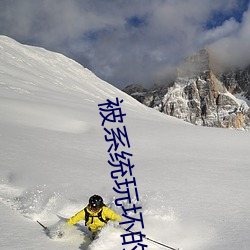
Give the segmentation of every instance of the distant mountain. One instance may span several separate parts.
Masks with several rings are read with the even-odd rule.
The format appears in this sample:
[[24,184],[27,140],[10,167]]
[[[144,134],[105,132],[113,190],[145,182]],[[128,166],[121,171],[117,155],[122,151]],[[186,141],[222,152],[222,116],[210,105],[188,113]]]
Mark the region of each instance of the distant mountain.
[[205,48],[195,54],[187,58],[180,66],[177,70],[176,78],[171,85],[154,86],[151,90],[145,90],[141,85],[130,85],[123,90],[142,103],[168,115],[173,116],[194,124],[204,126],[228,128],[245,129],[249,129],[250,125],[250,110],[248,105],[250,98],[250,67],[242,69],[237,69],[220,72],[213,67],[209,53]]
[[247,67],[242,69],[242,68],[230,70],[228,70],[222,73],[217,74],[218,79],[224,83],[229,92],[233,93],[234,94],[240,94],[244,97],[249,101],[250,99],[250,65]]

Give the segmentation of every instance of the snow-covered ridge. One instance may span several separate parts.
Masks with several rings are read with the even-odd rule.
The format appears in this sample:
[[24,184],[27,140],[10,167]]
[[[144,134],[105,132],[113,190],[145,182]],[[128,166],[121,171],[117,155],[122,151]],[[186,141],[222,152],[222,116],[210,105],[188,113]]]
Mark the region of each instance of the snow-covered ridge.
[[[97,77],[90,71],[71,59],[68,58],[59,53],[51,52],[42,48],[24,45],[21,44],[5,36],[0,36],[0,59],[1,85],[6,88],[11,89],[16,92],[27,94],[36,94],[40,86],[44,92],[46,89],[50,91],[54,90],[59,91],[63,94],[68,90],[75,93],[77,95],[85,94],[102,100],[104,96],[108,98],[121,91]],[[95,84],[93,84],[93,77],[95,80]],[[132,104],[136,103],[131,100]],[[9,78],[10,75],[13,79]]]
[[[97,77],[90,71],[74,61],[60,54],[48,51],[42,48],[24,45],[22,45],[14,40],[4,36],[0,36],[0,74],[1,102],[0,111],[4,112],[8,106],[9,113],[2,115],[2,119],[13,120],[25,125],[55,130],[75,133],[79,133],[83,132],[89,128],[88,122],[84,118],[74,117],[74,110],[70,107],[76,104],[84,106],[91,102],[98,103],[118,95],[127,100],[125,104],[128,108],[132,109],[136,106],[146,110],[143,106],[108,83]],[[67,95],[71,95],[73,99],[63,110],[55,105],[51,107],[50,103],[63,105],[70,101]],[[20,113],[20,105],[23,109]],[[34,105],[29,105],[31,101]]]

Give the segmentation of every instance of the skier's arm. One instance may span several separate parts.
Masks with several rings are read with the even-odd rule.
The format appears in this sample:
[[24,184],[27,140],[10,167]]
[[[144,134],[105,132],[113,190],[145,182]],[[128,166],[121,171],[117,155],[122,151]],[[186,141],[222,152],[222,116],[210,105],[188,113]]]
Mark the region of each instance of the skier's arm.
[[116,214],[114,211],[106,207],[105,208],[105,217],[113,221],[117,221],[120,222],[121,220],[121,219],[120,215]]
[[85,216],[85,212],[84,209],[80,211],[69,219],[67,222],[67,224],[73,225],[80,221],[80,220],[84,220]]

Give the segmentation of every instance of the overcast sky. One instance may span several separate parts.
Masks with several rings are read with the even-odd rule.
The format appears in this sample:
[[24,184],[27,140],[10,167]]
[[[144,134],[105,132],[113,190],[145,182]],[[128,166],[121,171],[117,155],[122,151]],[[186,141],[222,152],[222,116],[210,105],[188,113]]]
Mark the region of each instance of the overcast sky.
[[120,88],[132,83],[142,83],[147,87],[153,83],[166,77],[167,72],[185,58],[201,48],[210,46],[217,55],[224,63],[250,63],[250,15],[249,0],[0,0],[0,34],[9,36],[22,43],[44,47],[50,50],[60,52],[74,59],[103,79]]

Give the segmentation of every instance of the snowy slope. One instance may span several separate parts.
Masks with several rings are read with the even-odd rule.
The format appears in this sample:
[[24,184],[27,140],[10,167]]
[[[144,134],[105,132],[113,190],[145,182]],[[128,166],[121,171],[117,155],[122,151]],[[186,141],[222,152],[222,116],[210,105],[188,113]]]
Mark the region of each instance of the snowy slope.
[[[110,226],[104,229],[98,240],[91,244],[79,227],[73,227],[63,239],[52,240],[44,234],[41,227],[36,223],[37,219],[52,227],[59,219],[57,215],[68,218],[85,206],[90,195],[97,193],[103,196],[106,204],[117,212],[122,213],[113,203],[117,195],[112,189],[114,182],[110,176],[111,169],[107,162],[108,158],[108,145],[104,138],[105,133],[101,125],[102,119],[99,114],[98,105],[108,99],[114,100],[118,97],[123,100],[122,109],[125,114],[124,120],[128,133],[135,166],[132,173],[136,178],[145,227],[143,231],[148,237],[174,247],[181,247],[185,250],[210,250],[215,249],[226,250],[235,249],[248,250],[250,246],[250,211],[250,183],[249,150],[250,136],[248,132],[206,128],[193,126],[145,107],[114,87],[98,78],[91,72],[75,62],[61,55],[39,48],[22,45],[7,37],[0,36],[0,196],[1,225],[0,249],[86,249],[95,250],[103,249],[112,250],[123,249],[120,236],[123,232]],[[164,249],[147,241],[148,249]]]

